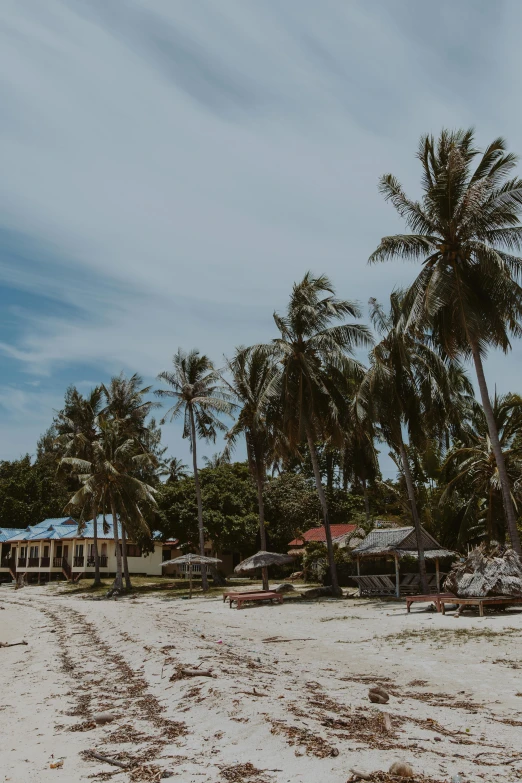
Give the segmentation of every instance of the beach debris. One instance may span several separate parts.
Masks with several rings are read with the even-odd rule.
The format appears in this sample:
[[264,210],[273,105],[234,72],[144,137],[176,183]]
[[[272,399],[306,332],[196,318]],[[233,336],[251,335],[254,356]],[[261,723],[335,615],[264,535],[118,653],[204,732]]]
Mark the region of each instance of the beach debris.
[[332,588],[331,586],[324,586],[322,587],[311,588],[300,592],[301,596],[307,599],[314,599],[333,595]]
[[522,597],[522,563],[517,553],[512,549],[504,549],[497,547],[488,550],[485,544],[475,548],[463,562],[455,564],[445,580],[444,590],[462,598],[469,597],[484,597],[503,596]]
[[99,753],[90,748],[89,750],[85,751],[85,756],[89,758],[95,759],[123,769],[129,769],[132,765],[126,762],[122,762],[118,760],[108,756]]
[[55,762],[51,762],[50,764],[50,768],[53,769],[57,769],[62,768],[64,763],[63,759],[60,759]]
[[208,677],[212,678],[216,676],[211,669],[207,670],[196,669],[192,669],[186,668],[182,666],[178,666],[177,670],[173,673],[169,679],[171,682],[186,678],[199,677]]
[[93,719],[97,725],[103,725],[111,722],[115,720],[119,717],[113,713],[106,711],[102,712],[98,712],[93,715]]
[[295,587],[291,584],[289,583],[282,583],[272,588],[272,592],[282,593],[297,592]]
[[2,648],[6,648],[15,646],[24,645],[24,646],[28,645],[28,641],[23,640],[22,641],[9,643],[5,642],[0,642],[0,647]]
[[368,696],[369,700],[374,703],[386,704],[389,700],[389,695],[381,686],[376,686],[369,689]]
[[391,718],[387,713],[383,713],[383,724],[386,731],[391,732],[393,729]]
[[373,777],[373,773],[369,773],[363,772],[354,768],[349,769],[352,774],[350,780],[349,778],[350,783],[355,783],[360,780],[371,781]]
[[396,776],[404,778],[413,778],[414,774],[413,769],[409,763],[401,761],[397,761],[399,762],[395,762],[390,766],[389,773]]

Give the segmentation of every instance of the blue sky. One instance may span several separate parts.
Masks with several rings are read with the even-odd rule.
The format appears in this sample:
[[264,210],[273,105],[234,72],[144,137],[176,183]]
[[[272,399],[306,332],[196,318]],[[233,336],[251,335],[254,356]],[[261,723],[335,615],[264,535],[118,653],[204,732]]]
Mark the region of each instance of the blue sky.
[[[411,281],[415,267],[397,264],[368,267],[365,262],[382,235],[398,230],[401,224],[376,191],[378,176],[391,170],[413,195],[418,193],[417,141],[422,132],[437,132],[443,126],[475,126],[480,145],[504,134],[512,150],[522,153],[519,83],[522,4],[517,0],[320,0],[118,0],[4,0],[0,9],[0,228],[0,458],[13,458],[33,450],[70,382],[85,390],[116,373],[140,371],[150,383],[179,347],[198,347],[219,362],[237,346],[273,337],[272,311],[284,307],[291,284],[309,268],[332,276],[340,295],[360,301],[365,310],[370,295],[385,300],[392,288]],[[508,357],[494,355],[488,362],[489,381],[501,390],[521,388],[520,346]],[[166,426],[163,433],[172,453],[189,459],[178,428]]]

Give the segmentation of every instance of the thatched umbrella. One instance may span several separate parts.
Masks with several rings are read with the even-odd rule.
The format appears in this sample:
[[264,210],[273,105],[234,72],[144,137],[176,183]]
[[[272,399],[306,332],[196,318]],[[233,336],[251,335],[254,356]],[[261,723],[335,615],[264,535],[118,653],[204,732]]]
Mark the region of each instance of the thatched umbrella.
[[190,553],[171,560],[166,561],[162,563],[162,567],[169,564],[189,564],[189,583],[190,587],[189,592],[189,597],[192,598],[192,564],[201,564],[210,565],[223,562],[219,559]]
[[235,567],[234,572],[239,573],[247,571],[255,570],[259,568],[266,568],[272,565],[284,565],[293,561],[294,555],[274,553],[264,551],[260,551],[241,562]]

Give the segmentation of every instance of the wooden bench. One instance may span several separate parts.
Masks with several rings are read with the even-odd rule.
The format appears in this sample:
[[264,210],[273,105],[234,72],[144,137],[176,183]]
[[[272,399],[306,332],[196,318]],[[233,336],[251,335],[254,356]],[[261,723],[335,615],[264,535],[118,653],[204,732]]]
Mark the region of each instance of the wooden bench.
[[229,605],[231,609],[234,601],[237,603],[237,608],[240,609],[242,604],[246,602],[267,601],[275,601],[279,603],[283,603],[283,594],[271,591],[265,592],[259,592],[247,593],[235,593],[229,595]]
[[436,605],[437,612],[441,612],[441,600],[446,599],[450,602],[456,597],[448,593],[439,593],[441,594],[434,593],[436,594],[414,595],[408,596],[406,599],[406,604],[407,612],[410,613],[411,604],[415,602],[432,602]]
[[513,604],[522,604],[522,598],[504,596],[482,597],[460,598],[452,594],[451,598],[441,597],[440,602],[442,614],[445,615],[445,604],[458,604],[458,609],[457,616],[460,616],[461,610],[466,606],[479,606],[479,616],[484,617],[484,606],[507,606]]

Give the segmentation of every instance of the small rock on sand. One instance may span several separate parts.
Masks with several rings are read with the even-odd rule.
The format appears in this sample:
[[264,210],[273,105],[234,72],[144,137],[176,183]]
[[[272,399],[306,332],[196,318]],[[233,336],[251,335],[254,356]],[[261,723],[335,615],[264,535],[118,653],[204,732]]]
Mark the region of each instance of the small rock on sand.
[[118,717],[114,714],[109,712],[101,712],[93,714],[93,720],[99,725],[103,725],[113,721]]
[[370,701],[374,703],[379,703],[383,704],[388,703],[389,699],[389,694],[381,687],[377,686],[369,689],[368,696]]

